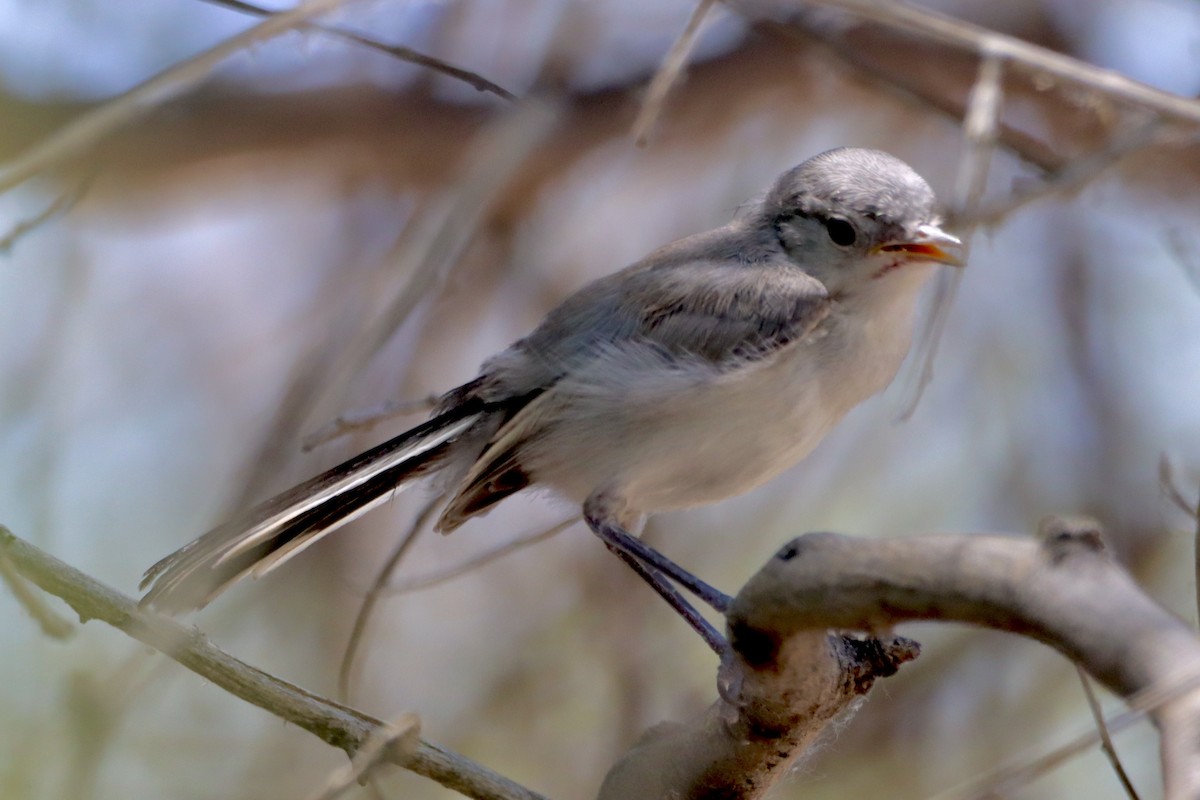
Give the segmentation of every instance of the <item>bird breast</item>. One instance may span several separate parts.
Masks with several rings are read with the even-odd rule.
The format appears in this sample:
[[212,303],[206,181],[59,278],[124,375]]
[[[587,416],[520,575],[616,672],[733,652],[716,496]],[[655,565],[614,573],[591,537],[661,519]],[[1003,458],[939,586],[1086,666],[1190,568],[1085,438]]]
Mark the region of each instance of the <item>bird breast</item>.
[[760,485],[805,457],[847,411],[891,382],[909,346],[914,302],[909,299],[863,315],[860,309],[837,308],[811,336],[770,357],[734,368],[721,368],[697,359],[684,359],[632,342],[608,353],[581,374],[564,377],[552,390],[557,396],[547,412],[547,425],[521,456],[535,481],[551,487],[578,503],[599,490],[622,498],[631,511],[650,513],[699,505],[736,495]]

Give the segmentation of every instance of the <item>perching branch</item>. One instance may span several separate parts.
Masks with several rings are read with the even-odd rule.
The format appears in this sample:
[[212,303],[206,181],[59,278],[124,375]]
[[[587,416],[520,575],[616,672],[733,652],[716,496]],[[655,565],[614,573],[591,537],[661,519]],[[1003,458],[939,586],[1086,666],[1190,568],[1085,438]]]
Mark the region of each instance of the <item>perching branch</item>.
[[1043,525],[1039,542],[1018,537],[946,535],[884,540],[858,539],[830,534],[809,534],[791,542],[741,589],[728,618],[734,641],[757,639],[780,648],[793,636],[824,629],[881,630],[904,621],[921,619],[966,622],[1025,635],[1058,649],[1109,688],[1132,702],[1161,687],[1177,687],[1151,713],[1161,733],[1165,796],[1170,800],[1200,797],[1200,665],[1200,641],[1192,629],[1146,596],[1125,571],[1106,557],[1096,528],[1052,519]]
[[664,723],[648,730],[607,775],[597,800],[751,800],[761,797],[790,770],[816,738],[857,703],[878,678],[893,675],[901,664],[916,658],[920,650],[916,642],[896,636],[880,640],[827,635],[824,630],[810,630],[765,649],[756,633],[743,629],[717,679],[720,698],[701,716],[686,723]]
[[[99,619],[159,651],[228,692],[306,730],[353,757],[371,738],[388,737],[389,726],[384,722],[300,688],[241,661],[211,644],[197,628],[185,626],[167,617],[140,609],[135,601],[36,548],[0,526],[0,545],[18,572],[45,591],[66,601],[84,622]],[[545,800],[539,795],[455,753],[421,739],[413,747],[389,754],[391,762],[477,800]]]
[[[825,635],[828,630],[877,632],[909,619],[959,621],[1022,634],[1054,646],[1126,700],[1131,709],[1108,726],[1115,731],[1148,710],[1160,729],[1167,800],[1195,798],[1200,786],[1200,640],[1190,628],[1144,595],[1125,571],[1107,559],[1094,526],[1052,518],[1043,524],[1039,541],[1016,536],[948,535],[882,540],[809,533],[788,544],[743,587],[727,618],[732,651],[719,679],[721,699],[698,720],[653,727],[611,771],[598,798],[754,800],[761,797],[820,733],[878,678],[916,655],[916,644],[900,638],[877,640]],[[1000,796],[1047,767],[1039,762],[1036,768],[1006,771],[954,794],[954,798]],[[1095,732],[1064,750],[1065,754],[1095,744]]]

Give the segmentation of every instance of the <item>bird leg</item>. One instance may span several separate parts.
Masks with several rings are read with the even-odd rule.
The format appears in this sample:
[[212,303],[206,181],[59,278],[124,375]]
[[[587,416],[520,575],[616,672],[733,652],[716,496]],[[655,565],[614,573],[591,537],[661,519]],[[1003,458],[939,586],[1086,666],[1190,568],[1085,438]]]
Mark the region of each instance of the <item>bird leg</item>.
[[631,534],[618,520],[609,497],[593,496],[584,505],[584,517],[592,531],[604,542],[607,547],[630,566],[684,618],[719,655],[728,650],[725,640],[680,593],[667,579],[674,581],[723,615],[728,609],[733,599],[703,581]]
[[606,546],[649,584],[701,637],[718,656],[724,657],[729,649],[727,641],[722,634],[689,603],[675,587],[660,573],[649,567],[638,559],[606,541]]

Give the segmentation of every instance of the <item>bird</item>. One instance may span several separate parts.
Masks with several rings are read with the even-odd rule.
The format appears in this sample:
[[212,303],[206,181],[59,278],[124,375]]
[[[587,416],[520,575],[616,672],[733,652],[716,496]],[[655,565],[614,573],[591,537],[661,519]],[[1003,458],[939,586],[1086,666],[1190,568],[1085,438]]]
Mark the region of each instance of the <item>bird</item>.
[[532,332],[485,361],[475,378],[443,394],[428,420],[268,500],[204,534],[148,568],[141,583],[143,605],[174,614],[202,607],[242,577],[265,575],[318,540],[390,499],[398,489],[425,477],[449,495],[435,527],[446,534],[528,487],[544,487],[578,505],[590,529],[670,603],[719,652],[724,641],[679,592],[676,583],[722,612],[730,599],[645,544],[635,535],[649,514],[712,503],[756,488],[804,458],[849,410],[889,385],[909,349],[920,290],[939,265],[964,266],[963,242],[942,228],[934,191],[907,163],[883,151],[844,147],[817,154],[782,174],[762,197],[745,205],[725,226],[685,237],[579,289],[553,308]]

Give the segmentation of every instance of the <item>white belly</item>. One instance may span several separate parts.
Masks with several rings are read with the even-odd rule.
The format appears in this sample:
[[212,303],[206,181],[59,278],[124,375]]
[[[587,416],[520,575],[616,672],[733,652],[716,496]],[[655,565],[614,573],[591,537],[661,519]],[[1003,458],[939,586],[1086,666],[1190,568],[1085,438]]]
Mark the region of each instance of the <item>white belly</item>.
[[898,317],[878,316],[868,330],[835,313],[815,340],[795,344],[777,358],[722,372],[703,364],[666,365],[660,353],[616,351],[584,378],[565,378],[553,391],[562,393],[571,413],[549,429],[522,457],[536,482],[550,486],[579,503],[598,490],[622,497],[631,509],[644,513],[689,507],[733,496],[760,485],[805,457],[847,411],[888,384],[907,351],[911,330],[911,311]]

